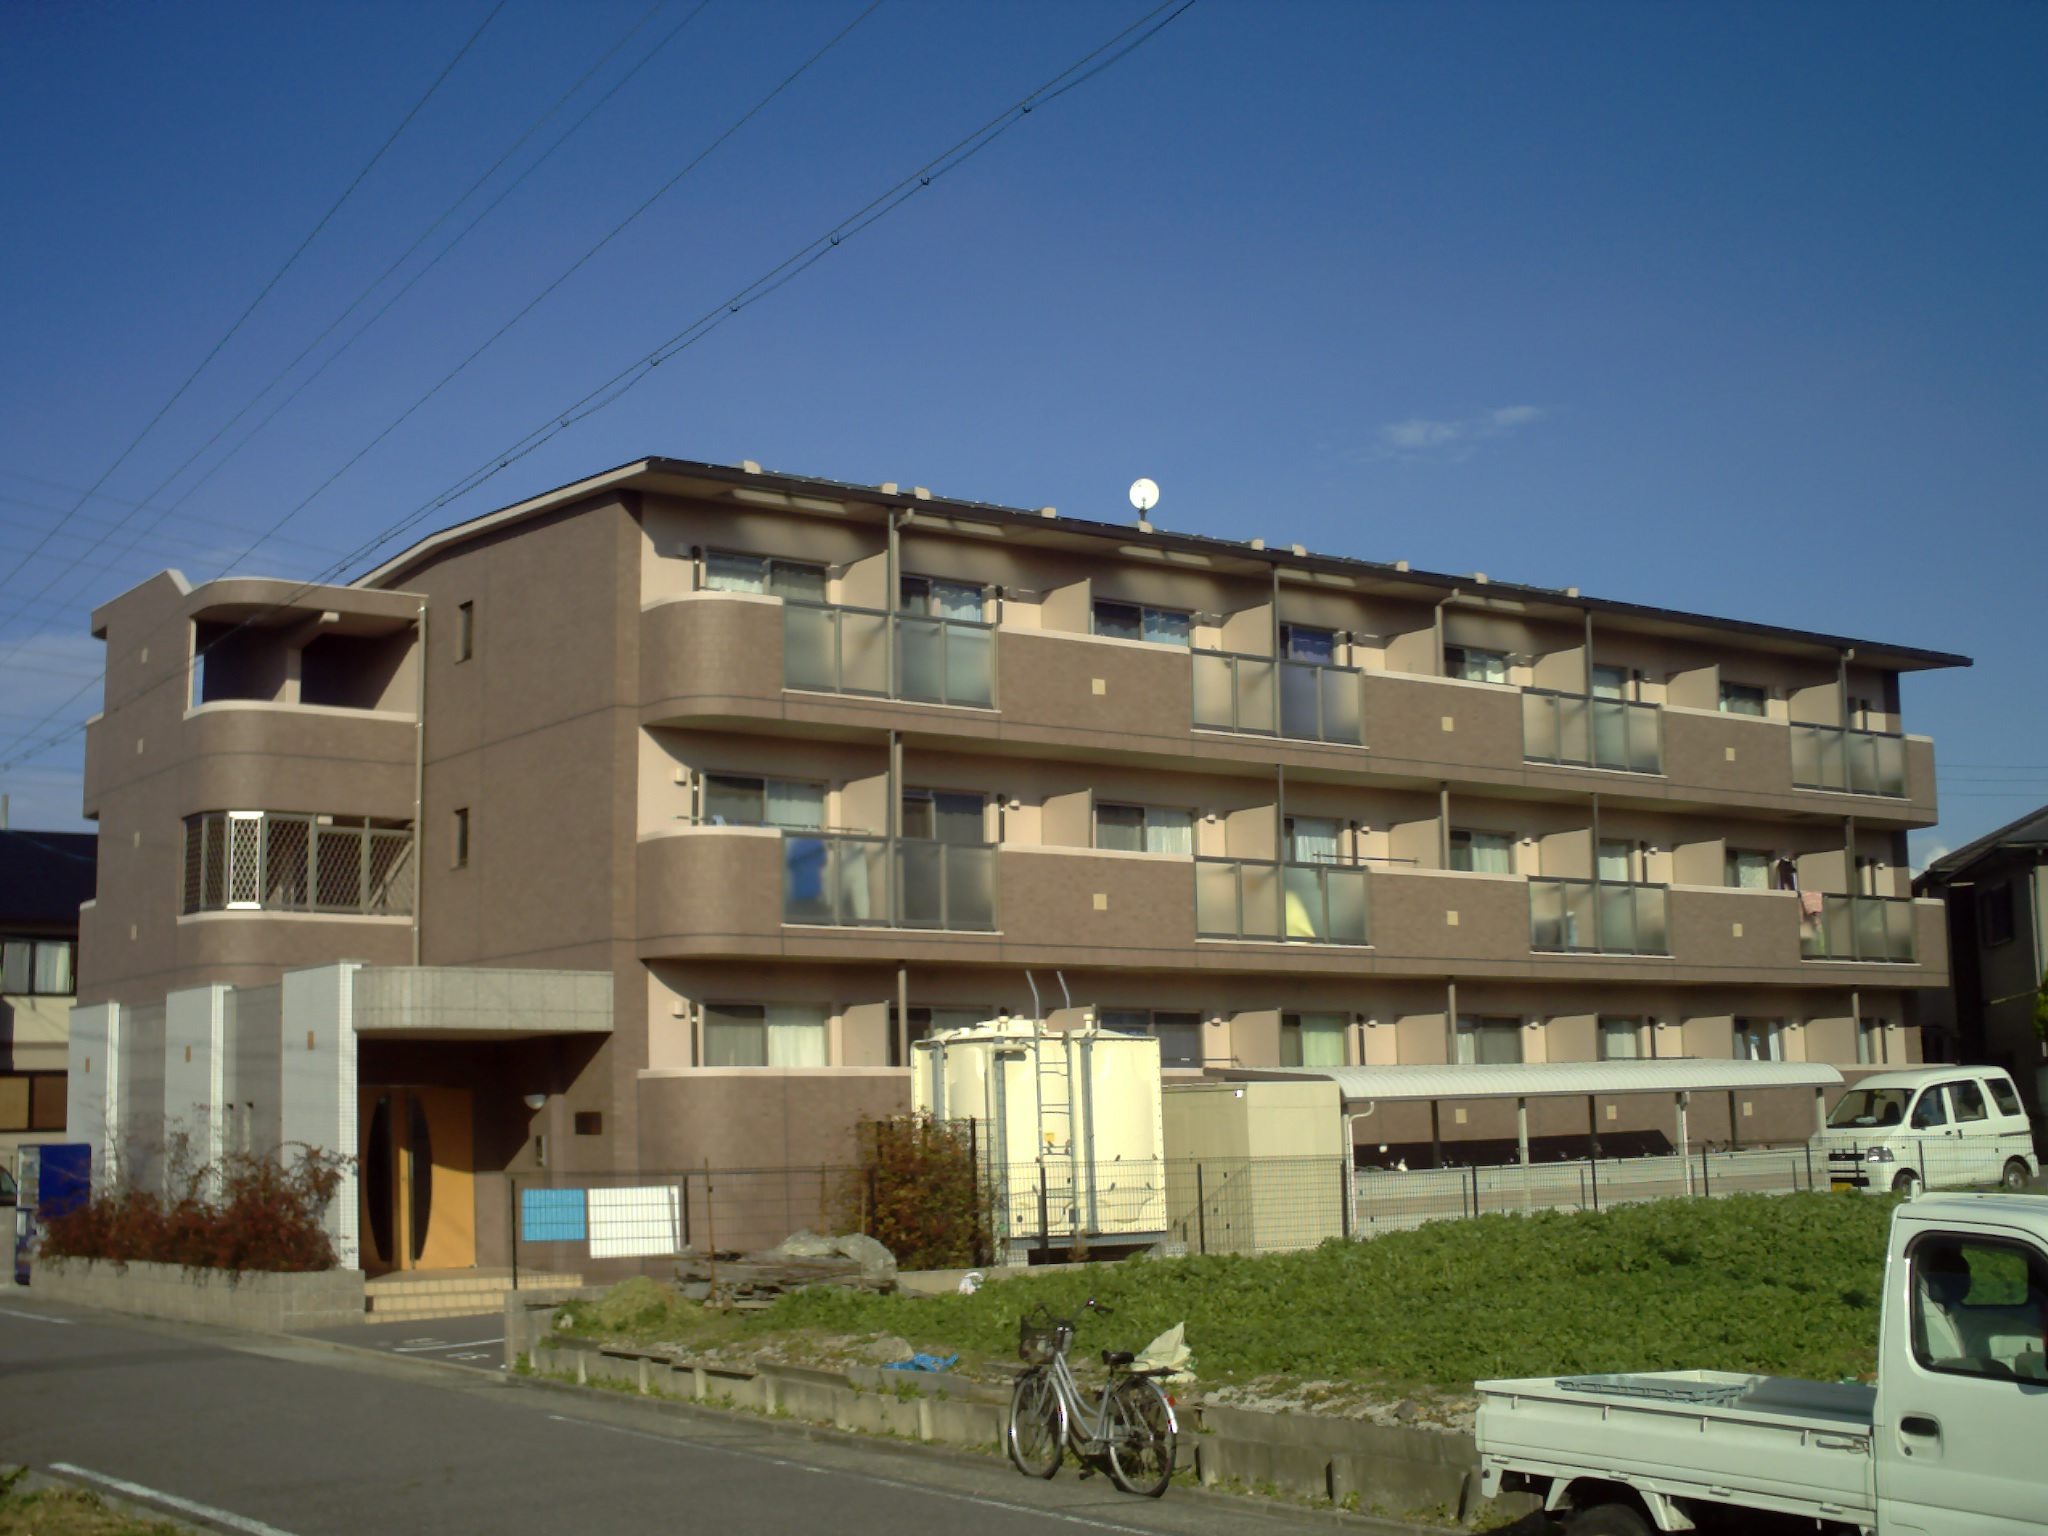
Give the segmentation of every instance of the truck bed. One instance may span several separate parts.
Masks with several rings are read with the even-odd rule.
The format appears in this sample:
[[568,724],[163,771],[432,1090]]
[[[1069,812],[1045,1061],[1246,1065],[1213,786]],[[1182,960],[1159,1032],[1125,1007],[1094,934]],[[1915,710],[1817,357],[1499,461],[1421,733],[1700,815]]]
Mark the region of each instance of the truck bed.
[[1591,1478],[1625,1484],[1649,1494],[1710,1501],[1866,1526],[1875,1523],[1872,1442],[1875,1387],[1709,1371],[1484,1381],[1478,1384],[1477,1437],[1486,1492],[1497,1492],[1505,1472],[1550,1479]]

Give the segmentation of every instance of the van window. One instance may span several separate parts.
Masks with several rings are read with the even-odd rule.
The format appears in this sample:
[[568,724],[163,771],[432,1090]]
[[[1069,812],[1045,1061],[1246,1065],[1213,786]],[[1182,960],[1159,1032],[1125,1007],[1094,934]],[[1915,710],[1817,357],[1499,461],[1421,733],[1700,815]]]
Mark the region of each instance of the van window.
[[2002,1077],[1992,1077],[1985,1080],[1992,1098],[2001,1114],[2011,1117],[2023,1116],[2023,1107],[2010,1081]]
[[1937,1086],[1924,1090],[1913,1111],[1910,1124],[1913,1129],[1927,1129],[1948,1124],[1948,1117],[1944,1106],[1941,1087]]
[[1989,1118],[1982,1090],[1975,1081],[1963,1080],[1946,1084],[1956,1120],[1959,1124],[1981,1122]]
[[1896,1126],[1903,1121],[1908,1091],[1903,1089],[1857,1088],[1846,1092],[1829,1117],[1829,1125],[1834,1128],[1858,1128]]
[[2005,1242],[1932,1233],[1915,1243],[1909,1254],[1912,1270],[1912,1347],[1920,1365],[1930,1370],[2009,1381],[2048,1382],[2048,1340],[2044,1340],[2044,1308],[2048,1308],[2048,1268],[2038,1254]]

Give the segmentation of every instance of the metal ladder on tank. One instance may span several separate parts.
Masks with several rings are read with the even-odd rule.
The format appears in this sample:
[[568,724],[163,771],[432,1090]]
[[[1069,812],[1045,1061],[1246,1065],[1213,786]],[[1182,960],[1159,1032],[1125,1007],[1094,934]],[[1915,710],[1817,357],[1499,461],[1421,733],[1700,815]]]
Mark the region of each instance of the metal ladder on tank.
[[[1042,1242],[1050,1249],[1054,1232],[1062,1230],[1077,1237],[1080,1233],[1080,1190],[1075,1163],[1075,1130],[1076,1096],[1072,1065],[1072,1043],[1065,1032],[1048,1033],[1035,979],[1028,971],[1025,975],[1034,999],[1033,1047],[1036,1136],[1035,1149],[1042,1200]],[[1071,996],[1061,971],[1056,973],[1068,1013],[1072,1011]],[[1059,1107],[1051,1106],[1056,1093]]]

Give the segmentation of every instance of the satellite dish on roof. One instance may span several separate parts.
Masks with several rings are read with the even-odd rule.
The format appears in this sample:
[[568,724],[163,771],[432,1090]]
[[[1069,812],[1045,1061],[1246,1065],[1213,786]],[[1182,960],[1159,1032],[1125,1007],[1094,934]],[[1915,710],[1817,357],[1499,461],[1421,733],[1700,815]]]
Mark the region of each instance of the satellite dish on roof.
[[1146,513],[1159,502],[1159,489],[1156,483],[1148,478],[1138,478],[1130,487],[1129,498],[1132,505],[1141,515]]

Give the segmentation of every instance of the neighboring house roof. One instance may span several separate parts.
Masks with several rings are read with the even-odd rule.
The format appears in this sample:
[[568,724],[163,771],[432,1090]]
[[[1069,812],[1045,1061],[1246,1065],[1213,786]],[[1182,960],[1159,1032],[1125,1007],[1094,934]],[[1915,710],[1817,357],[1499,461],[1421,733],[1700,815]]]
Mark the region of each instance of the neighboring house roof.
[[67,833],[23,830],[0,830],[0,926],[20,924],[77,930],[80,904],[94,898],[96,887],[97,834]]
[[1840,1071],[1827,1064],[1693,1058],[1667,1058],[1639,1060],[1555,1063],[1367,1066],[1324,1069],[1230,1070],[1228,1078],[1314,1078],[1336,1081],[1346,1102],[1611,1095],[1626,1093],[1838,1087],[1844,1082]]
[[1915,883],[1917,889],[1922,883],[1943,884],[1989,854],[2009,849],[2048,849],[2048,805],[2033,810],[2008,824],[1930,862]]

